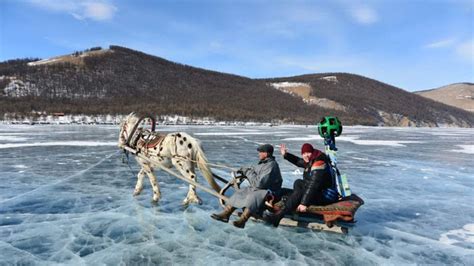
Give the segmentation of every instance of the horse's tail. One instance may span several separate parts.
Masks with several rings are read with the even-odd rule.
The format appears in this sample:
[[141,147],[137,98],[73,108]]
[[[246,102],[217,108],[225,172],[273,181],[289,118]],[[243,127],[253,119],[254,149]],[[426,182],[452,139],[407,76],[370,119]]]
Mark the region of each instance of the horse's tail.
[[205,178],[215,191],[219,192],[221,189],[214,179],[206,157],[201,147],[200,143],[197,140],[194,145],[194,157],[197,163],[197,165],[200,171]]

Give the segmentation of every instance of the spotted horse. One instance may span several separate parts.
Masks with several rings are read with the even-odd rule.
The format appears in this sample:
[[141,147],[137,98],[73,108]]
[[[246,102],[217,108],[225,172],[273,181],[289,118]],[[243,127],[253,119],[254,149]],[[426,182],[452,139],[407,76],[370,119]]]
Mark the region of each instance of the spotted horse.
[[[195,182],[197,177],[194,169],[196,165],[211,187],[219,193],[220,187],[215,181],[199,141],[188,134],[183,132],[179,132],[167,134],[158,134],[155,130],[155,120],[150,116],[139,116],[134,113],[130,113],[122,122],[120,126],[119,141],[119,148],[129,147],[150,160],[146,160],[137,156],[135,157],[141,168],[137,176],[137,182],[133,194],[135,196],[139,195],[143,189],[143,181],[146,174],[151,184],[153,191],[153,202],[158,202],[161,195],[159,185],[156,177],[154,173],[154,169],[167,168],[175,167],[181,175]],[[195,186],[189,184],[189,189],[185,199],[183,201],[184,206],[194,202],[202,205],[202,200],[197,196]],[[152,126],[151,130],[144,128],[143,123],[147,120],[151,120]]]

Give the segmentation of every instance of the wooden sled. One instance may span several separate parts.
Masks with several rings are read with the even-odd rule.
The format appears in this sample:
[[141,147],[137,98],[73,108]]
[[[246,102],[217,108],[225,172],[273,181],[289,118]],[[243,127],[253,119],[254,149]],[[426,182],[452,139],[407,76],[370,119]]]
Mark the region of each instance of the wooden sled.
[[[346,234],[349,228],[355,224],[355,214],[359,207],[365,203],[361,198],[354,194],[351,195],[351,196],[344,198],[337,202],[323,206],[318,206],[314,205],[308,206],[307,212],[303,213],[295,212],[291,215],[287,215],[281,220],[280,225],[284,226],[308,228],[308,229]],[[283,203],[281,202],[274,204],[279,208]]]
[[[312,205],[308,207],[308,211],[304,213],[295,212],[290,215],[286,215],[280,222],[281,226],[305,228],[318,231],[323,231],[344,234],[348,233],[348,229],[355,224],[355,214],[359,207],[365,203],[361,198],[354,194],[350,196],[342,199],[337,202],[323,206],[318,206]],[[218,194],[224,196],[227,190],[232,187],[236,189],[240,187],[240,183],[235,177],[227,183]],[[267,201],[265,205],[271,211],[280,207],[284,204],[282,200],[274,204]],[[258,222],[265,222],[259,217],[251,217],[251,220]],[[220,202],[221,206],[225,207],[225,201],[221,197]]]

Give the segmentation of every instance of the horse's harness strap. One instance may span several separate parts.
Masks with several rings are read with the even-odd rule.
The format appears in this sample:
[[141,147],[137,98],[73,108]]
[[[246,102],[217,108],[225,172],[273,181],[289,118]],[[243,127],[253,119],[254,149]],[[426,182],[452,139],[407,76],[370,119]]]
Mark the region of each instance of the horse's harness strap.
[[152,127],[151,132],[154,132],[155,130],[156,123],[154,118],[152,116],[148,115],[140,118],[135,124],[133,128],[130,132],[127,140],[126,145],[130,147],[135,148],[141,133],[142,133],[141,130],[138,130],[138,127],[142,121],[148,118],[149,119],[152,121]]
[[136,141],[135,148],[140,149],[144,149],[146,154],[147,153],[149,149],[155,148],[162,143],[166,136],[165,134],[159,134],[155,132],[153,132],[145,131],[141,130],[136,131],[139,132],[138,136],[138,140]]

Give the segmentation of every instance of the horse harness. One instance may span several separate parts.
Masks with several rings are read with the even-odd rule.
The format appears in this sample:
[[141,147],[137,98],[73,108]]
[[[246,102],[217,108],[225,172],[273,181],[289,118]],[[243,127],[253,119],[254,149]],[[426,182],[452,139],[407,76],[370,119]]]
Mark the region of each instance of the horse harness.
[[[153,148],[161,144],[161,143],[167,135],[155,132],[155,119],[151,116],[143,116],[136,122],[133,128],[128,135],[126,143],[127,146],[133,149],[139,150],[143,148],[148,149]],[[150,119],[152,127],[151,130],[146,130],[139,126],[141,122],[146,119]]]

